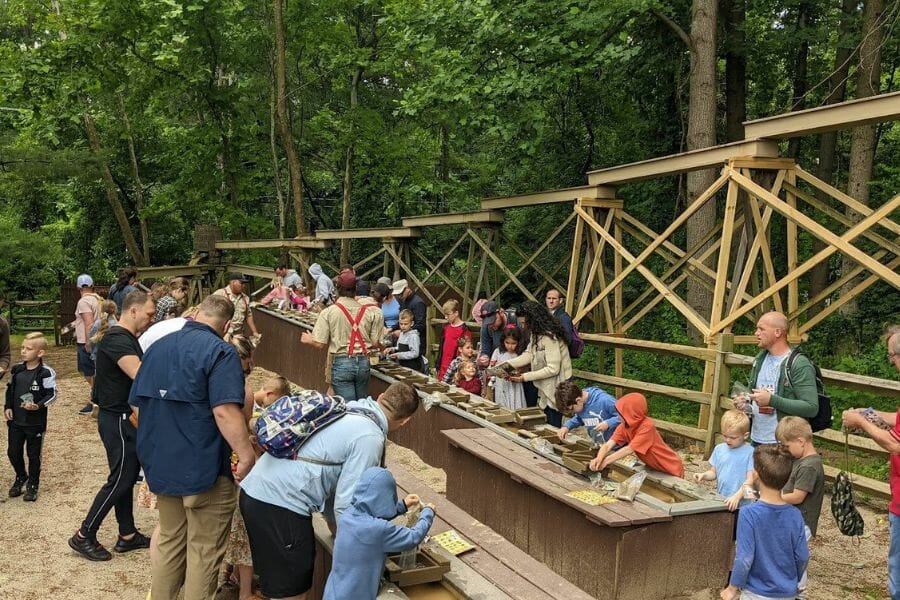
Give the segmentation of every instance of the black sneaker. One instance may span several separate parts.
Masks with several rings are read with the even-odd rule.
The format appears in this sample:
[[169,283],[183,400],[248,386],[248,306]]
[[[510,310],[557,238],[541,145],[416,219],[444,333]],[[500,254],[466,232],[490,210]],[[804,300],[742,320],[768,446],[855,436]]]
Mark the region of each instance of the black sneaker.
[[77,532],[68,540],[68,546],[89,560],[94,561],[109,561],[113,556],[95,539],[81,537]]
[[89,415],[92,413],[93,409],[93,404],[91,403],[87,403],[83,408],[78,411],[80,415]]
[[142,549],[146,549],[150,547],[150,538],[137,531],[132,538],[127,540],[120,536],[119,537],[114,547],[114,552],[118,553],[122,553],[134,550]]
[[9,498],[14,498],[22,495],[22,489],[26,482],[28,478],[21,478],[17,477],[8,492]]
[[32,484],[27,484],[26,489],[23,500],[27,502],[35,502],[38,494],[38,487]]

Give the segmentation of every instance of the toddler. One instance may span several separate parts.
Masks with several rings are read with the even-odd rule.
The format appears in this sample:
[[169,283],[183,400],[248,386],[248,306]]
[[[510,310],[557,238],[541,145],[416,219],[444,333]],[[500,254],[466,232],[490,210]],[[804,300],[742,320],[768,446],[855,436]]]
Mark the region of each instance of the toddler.
[[380,467],[369,467],[361,476],[356,486],[351,506],[341,515],[337,531],[332,560],[332,568],[324,590],[323,600],[343,600],[351,598],[361,600],[376,600],[387,553],[396,553],[416,548],[425,538],[434,520],[434,506],[426,503],[415,526],[411,528],[394,525],[390,521],[420,501],[417,495],[409,495],[402,501],[398,501],[395,480],[389,471]]
[[555,394],[556,405],[566,414],[575,414],[557,431],[560,441],[564,440],[570,430],[583,425],[591,439],[594,443],[601,444],[610,439],[621,421],[615,405],[615,398],[598,387],[590,387],[583,390],[571,380],[561,382],[557,387]]
[[454,384],[464,390],[480,397],[482,390],[481,380],[478,375],[475,363],[471,360],[467,360],[462,362],[454,377]]
[[471,337],[463,337],[458,340],[457,345],[457,351],[458,355],[451,361],[441,380],[444,384],[454,384],[456,374],[461,364],[465,361],[475,361],[477,352]]
[[[43,436],[47,426],[47,407],[58,397],[54,370],[44,364],[42,359],[47,347],[47,340],[40,331],[26,335],[21,350],[22,362],[13,366],[11,370],[11,378],[6,391],[4,414],[8,427],[8,457],[15,473],[15,480],[8,493],[10,499],[22,495],[22,489],[25,485],[24,501],[36,502],[40,478]],[[27,470],[23,452],[27,452],[28,461]]]
[[[646,397],[639,393],[629,393],[617,400],[615,406],[621,418],[621,422],[610,439],[601,446],[596,457],[590,463],[591,470],[598,471],[619,459],[629,455],[634,454],[650,468],[682,478],[684,477],[684,467],[681,458],[663,440],[648,413]],[[616,445],[623,447],[609,454]]]
[[[786,416],[777,424],[776,437],[794,459],[790,476],[781,493],[782,499],[789,504],[795,505],[800,510],[805,526],[805,537],[807,542],[816,536],[818,522],[823,502],[825,475],[822,461],[813,444],[813,434],[810,424],[806,419],[795,416]],[[807,597],[806,593],[808,574],[804,568],[799,584],[798,598],[803,599]]]
[[752,484],[753,458],[753,447],[747,443],[750,427],[749,417],[742,411],[732,409],[725,412],[720,419],[720,430],[724,438],[724,442],[716,445],[710,459],[710,469],[702,473],[693,474],[693,479],[697,482],[712,480],[717,480],[717,493],[724,498],[729,511],[735,511],[744,502],[744,487]]
[[799,589],[798,584],[810,558],[805,537],[803,519],[799,510],[782,499],[782,490],[791,476],[791,458],[787,451],[777,446],[762,445],[755,448],[753,456],[754,476],[760,488],[760,500],[739,510],[738,516],[736,553],[729,584],[720,594],[721,600],[752,599],[786,600],[795,598]]
[[[510,410],[525,408],[526,404],[523,386],[522,382],[514,382],[503,376],[497,376],[493,378],[494,396],[494,402]],[[517,351],[521,338],[520,329],[505,329],[501,336],[501,347],[494,349],[491,358],[491,364],[500,364],[517,357]]]

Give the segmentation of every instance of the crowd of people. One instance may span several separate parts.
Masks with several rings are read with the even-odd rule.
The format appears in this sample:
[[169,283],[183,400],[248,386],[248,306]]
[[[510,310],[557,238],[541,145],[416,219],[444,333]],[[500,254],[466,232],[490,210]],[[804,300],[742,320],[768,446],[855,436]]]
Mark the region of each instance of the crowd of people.
[[[257,419],[292,393],[290,385],[281,375],[268,378],[259,390],[251,389],[246,379],[253,367],[253,350],[263,340],[255,325],[243,275],[229,274],[226,285],[194,307],[186,307],[188,282],[178,277],[141,290],[134,269],[123,270],[105,299],[94,292],[94,280],[85,273],[76,279],[79,295],[72,326],[77,347],[76,366],[89,385],[91,402],[79,412],[94,415],[110,469],[68,545],[93,562],[114,557],[96,537],[100,526],[112,510],[118,525],[115,554],[149,549],[152,577],[151,598],[213,598],[226,562],[226,581],[239,586],[240,600],[263,596],[303,600],[312,586],[315,555],[312,515],[321,512],[336,538],[325,598],[375,598],[386,554],[417,547],[434,520],[434,509],[412,494],[398,501],[394,479],[384,465],[386,435],[410,422],[420,403],[412,387],[396,382],[375,399],[368,394],[372,355],[424,372],[513,410],[539,405],[562,440],[581,427],[598,450],[589,467],[596,472],[627,456],[671,477],[686,477],[682,458],[663,439],[649,415],[646,397],[636,392],[616,398],[599,387],[582,388],[572,378],[572,363],[583,345],[556,289],[547,292],[544,305],[529,300],[512,309],[493,301],[478,301],[471,314],[481,332],[477,344],[455,299],[440,306],[444,319],[434,366],[425,359],[426,304],[405,281],[382,278],[370,286],[347,267],[331,279],[317,263],[308,267],[311,294],[298,272],[280,264],[262,304],[320,312],[312,330],[301,334],[301,342],[327,352],[326,382],[346,406],[345,416],[311,434],[290,460],[265,452],[256,439]],[[787,344],[787,317],[774,311],[760,317],[755,331],[759,349],[750,373],[750,393],[738,396],[719,421],[723,442],[714,448],[707,470],[691,476],[696,483],[715,480],[717,493],[730,511],[738,511],[734,568],[721,598],[769,599],[807,598],[809,542],[816,534],[824,493],[824,470],[809,421],[820,411],[815,368],[810,359]],[[0,377],[10,373],[3,412],[8,424],[8,454],[15,476],[8,496],[37,502],[48,409],[57,398],[55,371],[43,361],[48,341],[38,332],[24,337],[20,363],[11,364],[8,326],[0,317]],[[844,425],[864,431],[891,454],[891,542],[889,552],[889,587],[893,597],[900,597],[900,536],[893,534],[900,515],[900,426],[894,413],[877,413],[883,428],[868,410],[850,409],[843,414]],[[158,525],[149,537],[136,529],[133,510],[136,484],[140,503],[159,511]],[[889,361],[900,371],[900,332],[887,337]],[[389,521],[410,510],[420,510],[416,522],[402,528]]]

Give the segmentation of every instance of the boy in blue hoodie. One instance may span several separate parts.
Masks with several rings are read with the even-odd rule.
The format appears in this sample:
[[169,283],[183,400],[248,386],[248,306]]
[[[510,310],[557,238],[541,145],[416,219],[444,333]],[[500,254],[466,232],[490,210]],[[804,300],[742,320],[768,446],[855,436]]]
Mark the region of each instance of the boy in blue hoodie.
[[357,600],[374,600],[377,596],[387,553],[395,553],[414,548],[423,541],[434,520],[434,505],[426,504],[416,525],[412,528],[394,525],[389,521],[420,501],[417,495],[409,495],[402,501],[397,501],[396,482],[389,471],[380,467],[371,467],[364,472],[358,481],[351,506],[342,515],[334,546],[332,568],[324,592],[323,600],[344,600],[350,598]]
[[615,405],[616,399],[598,387],[590,387],[583,390],[572,381],[564,381],[558,385],[555,394],[556,405],[566,414],[574,414],[558,432],[558,437],[562,441],[571,429],[584,425],[591,440],[598,444],[602,444],[609,440],[621,420]]

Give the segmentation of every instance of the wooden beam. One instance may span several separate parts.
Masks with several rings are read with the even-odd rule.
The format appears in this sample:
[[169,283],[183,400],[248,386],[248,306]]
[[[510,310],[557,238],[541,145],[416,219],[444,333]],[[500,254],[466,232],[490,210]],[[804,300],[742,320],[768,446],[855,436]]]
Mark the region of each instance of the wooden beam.
[[[538,256],[544,252],[549,245],[553,242],[575,217],[574,211],[568,216],[534,252],[528,260],[518,267],[514,273],[517,277],[533,262],[537,259]],[[502,292],[507,286],[511,285],[511,281],[507,280],[495,290],[495,294]],[[562,263],[559,263],[550,274],[554,278],[556,274],[560,269]],[[472,264],[471,258],[467,264]],[[566,288],[561,288],[561,293]]]
[[610,346],[635,350],[688,357],[694,359],[707,361],[714,360],[716,356],[716,351],[706,348],[632,338],[615,335],[605,335],[593,333],[581,333],[580,335],[584,340]]
[[[491,259],[497,266],[529,300],[537,302],[536,298],[516,276],[516,275],[505,266],[500,258],[491,250],[489,245],[482,240],[471,228],[468,228],[469,234],[482,250],[487,257]],[[497,237],[495,234],[493,237]]]
[[315,250],[328,248],[331,244],[323,239],[318,239],[314,237],[303,237],[299,238],[271,239],[224,240],[217,241],[214,248],[221,250],[269,249],[267,248],[278,249],[282,248]]
[[659,394],[683,400],[687,400],[701,404],[711,404],[711,394],[687,389],[612,376],[597,374],[579,370],[573,370],[574,377],[615,386],[620,386],[626,389],[647,392],[653,394]]
[[[828,195],[840,201],[858,213],[864,216],[868,216],[872,212],[872,208],[862,203],[858,200],[848,195],[804,170],[798,166],[796,169],[797,176],[804,181]],[[900,224],[886,217],[884,221],[876,224],[890,230],[895,234],[900,235]]]
[[755,157],[774,158],[778,157],[778,146],[774,141],[756,139],[740,141],[698,150],[592,171],[588,173],[589,185],[615,185],[670,175],[717,166],[732,158],[745,157]]
[[[421,252],[415,247],[411,247],[412,253],[422,261],[430,270],[428,276],[436,274],[454,291],[461,296],[465,293],[447,276],[441,271]],[[424,279],[421,282],[423,286],[426,280]]]
[[524,260],[539,274],[549,283],[562,292],[564,286],[560,283],[549,273],[534,261],[535,255],[530,256],[523,250],[511,239],[500,230],[499,233],[500,240],[504,241],[507,245],[510,248]]
[[832,131],[849,129],[864,125],[896,120],[900,119],[900,92],[885,94],[788,113],[771,117],[744,122],[744,129],[746,138],[764,138],[783,139]]
[[587,186],[581,186],[543,191],[503,197],[494,197],[486,198],[481,201],[481,209],[486,210],[504,209],[563,202],[573,202],[579,198],[615,199],[615,187],[603,186],[592,184]]
[[[612,235],[607,232],[583,209],[576,206],[575,209],[586,223],[599,234],[606,239],[609,244],[630,263],[629,267],[633,267],[677,309],[700,332],[706,336],[709,332],[709,324],[691,307],[684,301],[670,288],[661,281],[625,248],[618,243]],[[607,285],[605,293],[597,296],[591,302],[580,314],[573,318],[576,323],[579,321],[617,285],[615,281]],[[623,279],[628,269],[624,269],[615,279]]]
[[[900,205],[900,194],[884,205],[880,209],[863,219],[839,238],[829,232],[828,246],[807,260],[795,270],[777,282],[734,311],[717,325],[716,330],[724,329],[778,291],[807,272],[840,249],[854,248],[850,242],[875,223]],[[880,270],[887,272],[890,276],[887,281],[896,287],[900,288],[900,276],[878,262]],[[786,207],[776,206],[772,203],[773,208],[792,219],[794,215]],[[755,194],[759,191],[765,194],[765,190],[745,178],[738,176],[746,182],[752,184],[754,188],[751,193]],[[865,263],[871,262],[868,256],[863,254]],[[778,205],[783,204],[780,199],[774,198]],[[854,260],[862,252],[857,251]]]
[[426,295],[431,302],[433,306],[440,306],[440,304],[429,291],[418,279],[415,275],[412,270],[403,260],[390,244],[384,244],[385,251],[392,256],[398,265],[405,271],[405,275],[415,284],[419,293]]
[[[197,265],[181,265],[177,266],[141,267],[137,267],[138,272],[137,279],[140,280],[145,278],[160,279],[178,276],[193,277],[199,276],[208,271],[208,267]],[[270,268],[270,275],[273,273]]]
[[[873,259],[866,253],[852,245],[850,241],[861,235],[867,229],[873,225],[871,215],[878,214],[880,219],[885,217],[900,206],[900,194],[887,201],[884,205],[859,223],[866,222],[867,226],[858,231],[854,236],[848,239],[846,233],[840,237],[820,225],[815,221],[796,209],[783,202],[777,197],[754,182],[735,171],[731,171],[731,175],[738,184],[743,188],[765,202],[788,219],[789,223],[795,223],[811,234],[832,245],[873,272],[877,274],[886,282],[896,288],[900,289],[900,275]],[[787,307],[795,310],[797,305]],[[793,272],[794,268],[789,268],[789,273]],[[789,267],[795,266],[790,263]]]
[[320,230],[316,231],[316,237],[323,240],[362,239],[389,239],[394,238],[398,239],[415,238],[421,237],[421,232],[417,228],[405,227],[392,227],[388,228],[353,229],[339,230]]
[[402,223],[404,227],[419,227],[449,225],[467,224],[502,223],[504,219],[503,213],[498,211],[486,210],[454,213],[442,213],[427,215],[422,215],[402,218]]
[[711,326],[721,320],[725,300],[726,286],[729,281],[728,272],[730,264],[730,256],[731,246],[734,230],[735,218],[739,189],[737,183],[729,182],[722,228],[722,240],[720,245],[716,275],[716,280],[712,303],[712,309],[709,321]]
[[226,266],[227,272],[235,272],[255,277],[266,279],[271,279],[275,276],[274,267],[268,267],[245,265],[230,264]]
[[[816,325],[851,300],[870,287],[880,279],[877,275],[872,274],[850,289],[843,292],[840,297],[836,299],[806,322],[799,328],[798,333],[802,335],[806,333]],[[900,264],[900,256],[896,256],[888,265],[888,268],[896,270]]]
[[[633,270],[642,268],[642,263],[697,211],[714,196],[717,191],[727,182],[729,177],[728,173],[723,171],[719,178],[690,205],[652,242],[635,258],[626,258],[630,263],[619,275],[615,277],[597,297],[577,316],[573,316],[573,320],[577,322],[601,300],[604,296],[621,283]],[[592,227],[605,237],[607,233],[597,224],[593,220],[585,211],[576,205],[575,210],[591,221]],[[706,331],[707,327],[697,327],[701,331]],[[621,247],[616,250],[620,252],[625,248]],[[651,273],[646,268],[642,272]],[[667,292],[671,295],[671,289]]]

